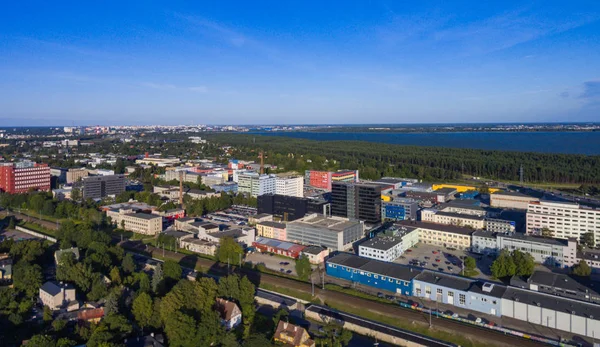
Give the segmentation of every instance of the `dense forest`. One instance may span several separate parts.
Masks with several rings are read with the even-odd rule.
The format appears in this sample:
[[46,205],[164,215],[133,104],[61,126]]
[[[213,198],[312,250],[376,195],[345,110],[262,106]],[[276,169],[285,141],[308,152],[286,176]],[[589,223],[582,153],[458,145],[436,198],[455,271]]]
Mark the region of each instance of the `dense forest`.
[[524,170],[524,178],[526,182],[579,183],[600,183],[600,156],[498,151],[452,148],[408,146],[355,141],[319,141],[281,137],[238,134],[213,134],[205,136],[209,141],[235,147],[231,154],[240,159],[257,159],[257,151],[262,150],[267,152],[267,163],[276,165],[287,170],[293,170],[301,172],[306,169],[358,169],[362,179],[376,179],[384,176],[413,177],[428,180],[451,180],[461,178],[466,175],[502,180],[518,181],[520,165]]

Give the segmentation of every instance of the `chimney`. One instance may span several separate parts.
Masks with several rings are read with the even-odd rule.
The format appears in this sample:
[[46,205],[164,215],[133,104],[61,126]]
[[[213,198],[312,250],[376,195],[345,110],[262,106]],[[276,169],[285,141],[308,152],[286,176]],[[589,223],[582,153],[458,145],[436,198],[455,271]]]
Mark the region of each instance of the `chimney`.
[[284,329],[287,329],[288,323],[286,322],[284,322]]

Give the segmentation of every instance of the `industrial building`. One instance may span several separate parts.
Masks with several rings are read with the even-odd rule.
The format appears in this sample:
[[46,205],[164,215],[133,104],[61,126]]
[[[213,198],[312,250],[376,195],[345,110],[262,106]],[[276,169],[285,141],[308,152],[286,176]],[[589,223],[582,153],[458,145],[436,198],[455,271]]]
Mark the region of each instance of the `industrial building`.
[[585,207],[576,203],[544,201],[529,202],[527,213],[527,224],[526,229],[528,234],[540,234],[542,229],[547,228],[552,232],[552,237],[562,239],[575,238],[579,241],[585,233],[593,233],[596,244],[600,244],[600,210]]
[[389,263],[377,260],[369,259],[346,253],[340,253],[326,260],[326,274],[329,276],[380,289],[389,291],[398,294],[410,296],[413,292],[412,285],[413,278],[422,272],[415,268],[404,266],[399,264]]
[[490,195],[490,206],[500,208],[516,209],[527,210],[529,203],[534,201],[538,203],[539,199],[534,197],[523,194],[518,192],[502,191],[498,191]]
[[375,184],[361,183],[335,182],[332,184],[331,203],[331,214],[335,216],[344,217],[353,220],[361,220],[368,224],[377,224],[381,223],[381,186]]
[[45,164],[35,163],[31,161],[22,161],[15,163],[0,163],[0,192],[5,192],[11,194],[26,193],[32,190],[45,191],[50,191],[51,187],[51,181],[50,168]]
[[394,221],[407,220],[417,220],[418,203],[415,199],[399,198],[395,198],[391,201],[383,201],[381,210],[382,220],[390,220]]
[[499,317],[502,315],[502,304],[501,299],[507,288],[500,284],[480,281],[458,276],[441,273],[436,271],[424,270],[413,279],[413,296],[425,298],[429,300],[434,301]]
[[419,232],[419,242],[421,242],[441,247],[461,249],[462,250],[468,250],[471,246],[471,235],[474,231],[473,229],[464,227],[432,223],[409,221],[396,222],[396,225],[417,228]]
[[306,246],[289,242],[282,241],[264,237],[257,237],[255,241],[252,244],[252,246],[261,252],[277,254],[283,256],[291,258],[296,259],[301,255],[301,253]]
[[317,245],[326,247],[333,251],[340,251],[352,248],[353,243],[364,237],[364,225],[362,221],[351,221],[345,218],[335,217],[327,217],[316,214],[312,214],[298,220],[288,223],[286,229],[288,241],[308,245]]
[[117,175],[103,176],[91,176],[83,178],[81,182],[83,186],[82,190],[84,199],[100,199],[112,195],[117,195],[125,191],[125,177],[122,173]]

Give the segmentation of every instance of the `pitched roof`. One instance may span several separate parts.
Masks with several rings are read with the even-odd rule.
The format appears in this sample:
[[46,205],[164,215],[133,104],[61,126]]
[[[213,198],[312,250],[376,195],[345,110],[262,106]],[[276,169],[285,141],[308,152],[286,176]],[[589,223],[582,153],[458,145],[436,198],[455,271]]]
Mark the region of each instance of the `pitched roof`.
[[231,320],[235,316],[242,313],[236,303],[221,298],[217,298],[215,307],[221,316],[221,318],[227,321]]
[[67,289],[71,289],[75,287],[69,284],[60,284],[57,282],[53,281],[49,281],[45,283],[44,283],[40,289],[41,290],[53,296],[55,296],[61,292],[61,288]]
[[[312,345],[313,343],[311,339],[307,339],[303,341],[303,336],[305,336],[306,330],[302,327],[280,320],[274,335],[273,338],[278,340],[289,341],[289,337],[293,339],[293,343],[288,344],[294,346],[298,346],[303,343],[306,345]],[[286,338],[282,338],[282,334],[286,336]]]
[[105,308],[101,307],[100,308],[84,310],[77,312],[77,319],[86,321],[94,319],[102,318],[104,315],[104,309]]

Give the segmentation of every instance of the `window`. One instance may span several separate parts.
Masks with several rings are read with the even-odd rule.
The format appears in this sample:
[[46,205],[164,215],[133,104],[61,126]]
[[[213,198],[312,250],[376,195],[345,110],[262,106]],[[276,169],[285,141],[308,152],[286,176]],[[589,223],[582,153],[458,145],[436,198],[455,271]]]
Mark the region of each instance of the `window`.
[[426,286],[425,289],[425,291],[426,295],[430,296],[431,294],[431,288],[430,286]]
[[466,301],[466,296],[463,294],[459,294],[459,304],[461,305],[465,305]]

